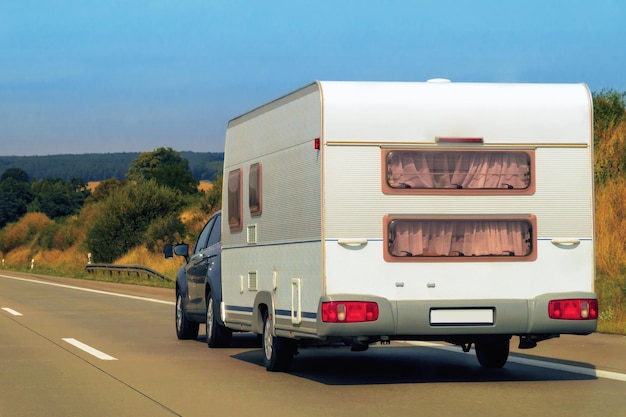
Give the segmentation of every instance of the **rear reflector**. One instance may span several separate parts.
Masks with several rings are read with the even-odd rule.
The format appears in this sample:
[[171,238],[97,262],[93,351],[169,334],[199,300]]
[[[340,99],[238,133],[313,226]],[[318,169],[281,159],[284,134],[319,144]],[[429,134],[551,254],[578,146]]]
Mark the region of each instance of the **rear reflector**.
[[343,322],[348,323],[374,321],[378,319],[379,312],[377,303],[371,302],[349,301],[343,302],[326,302],[322,303],[322,322],[340,323]]
[[565,300],[553,300],[549,302],[548,309],[549,317],[552,319],[569,320],[596,320],[598,317],[598,301],[595,299],[567,299]]

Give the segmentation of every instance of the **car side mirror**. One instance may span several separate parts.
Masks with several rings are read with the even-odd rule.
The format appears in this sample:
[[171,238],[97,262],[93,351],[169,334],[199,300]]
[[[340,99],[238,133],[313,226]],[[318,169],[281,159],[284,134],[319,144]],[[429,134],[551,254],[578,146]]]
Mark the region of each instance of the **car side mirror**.
[[164,256],[166,259],[170,259],[173,258],[173,245],[168,243],[169,244],[165,244],[163,251],[164,252]]
[[189,260],[188,252],[189,250],[189,245],[185,243],[181,243],[174,246],[173,249],[174,254],[184,257],[187,263]]
[[187,263],[189,260],[188,252],[189,248],[189,245],[185,243],[175,245],[169,244],[165,244],[163,252],[166,259],[172,259],[174,254],[184,257]]

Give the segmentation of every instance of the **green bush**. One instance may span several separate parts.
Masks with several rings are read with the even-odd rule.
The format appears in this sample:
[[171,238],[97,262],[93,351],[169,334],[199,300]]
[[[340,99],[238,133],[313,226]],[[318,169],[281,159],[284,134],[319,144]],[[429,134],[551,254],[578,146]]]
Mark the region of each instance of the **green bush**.
[[593,93],[594,121],[594,131],[597,141],[601,138],[602,133],[619,124],[624,120],[626,108],[626,92],[620,92],[610,89],[604,89],[597,93]]
[[60,228],[59,224],[55,222],[52,222],[41,228],[39,236],[37,240],[37,244],[44,250],[49,250],[54,248],[54,238],[56,234]]
[[142,243],[146,233],[151,224],[160,219],[165,219],[178,216],[183,204],[183,199],[180,192],[164,186],[158,185],[153,179],[129,184],[115,191],[99,204],[87,232],[87,244],[95,262],[104,263],[110,263],[124,254],[130,249]]
[[185,227],[179,216],[171,216],[163,218],[156,219],[149,225],[145,234],[145,245],[151,252],[156,253],[160,252],[163,248],[163,244],[168,243],[174,244],[182,241],[185,234]]
[[68,224],[67,222],[51,222],[43,227],[40,231],[37,241],[38,246],[45,250],[53,250],[51,249],[66,250],[78,242],[80,233],[76,226],[72,224]]
[[623,177],[626,173],[626,140],[623,122],[626,118],[626,106],[625,101],[626,93],[619,93],[613,90],[604,90],[593,94],[594,118],[594,172],[596,184],[603,184],[612,179]]
[[202,210],[207,213],[211,213],[220,208],[221,202],[221,197],[223,182],[220,174],[212,185],[211,189],[206,192],[203,197],[200,205]]

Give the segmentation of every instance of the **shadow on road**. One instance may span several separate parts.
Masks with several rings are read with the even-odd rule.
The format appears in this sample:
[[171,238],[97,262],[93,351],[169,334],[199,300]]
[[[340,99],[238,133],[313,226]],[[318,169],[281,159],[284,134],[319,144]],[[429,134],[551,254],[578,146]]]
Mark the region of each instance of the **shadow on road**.
[[[520,364],[510,361],[502,369],[484,369],[478,363],[474,353],[449,352],[427,347],[399,346],[386,346],[384,347],[373,347],[364,352],[352,352],[347,348],[316,348],[302,349],[294,359],[292,368],[289,374],[328,385],[402,384],[407,383],[491,382],[532,381],[569,381],[594,380],[598,378],[592,376],[535,366]],[[263,367],[262,350],[256,349],[233,354],[233,358]],[[567,362],[571,366],[593,368],[590,364],[571,362]],[[527,358],[534,358],[529,355],[523,355]]]
[[[262,344],[260,337],[255,334],[251,333],[234,333],[232,339],[230,346],[232,348],[261,348]],[[207,343],[206,334],[201,334],[197,337],[196,341],[203,343]],[[262,364],[262,356],[261,359]]]

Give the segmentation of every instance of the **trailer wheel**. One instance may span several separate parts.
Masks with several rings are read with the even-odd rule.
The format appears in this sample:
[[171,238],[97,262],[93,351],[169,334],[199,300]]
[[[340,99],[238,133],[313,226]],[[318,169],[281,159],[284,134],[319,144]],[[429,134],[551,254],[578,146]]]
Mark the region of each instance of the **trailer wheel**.
[[273,322],[268,313],[265,313],[264,317],[263,336],[263,341],[264,363],[267,371],[275,372],[280,371],[287,371],[290,369],[295,351],[295,342],[296,341],[272,335],[274,334]]
[[187,339],[194,339],[198,336],[199,328],[199,323],[189,320],[186,315],[186,306],[182,295],[180,291],[176,291],[175,321],[177,337],[182,340]]
[[210,291],[207,295],[206,322],[206,332],[207,344],[209,348],[229,347],[232,338],[232,334],[231,330],[223,326],[218,322],[215,308],[216,304]]
[[501,339],[496,339],[477,342],[475,344],[476,355],[478,360],[482,367],[487,368],[500,368],[504,366],[508,359],[509,353],[509,338],[499,338]]

